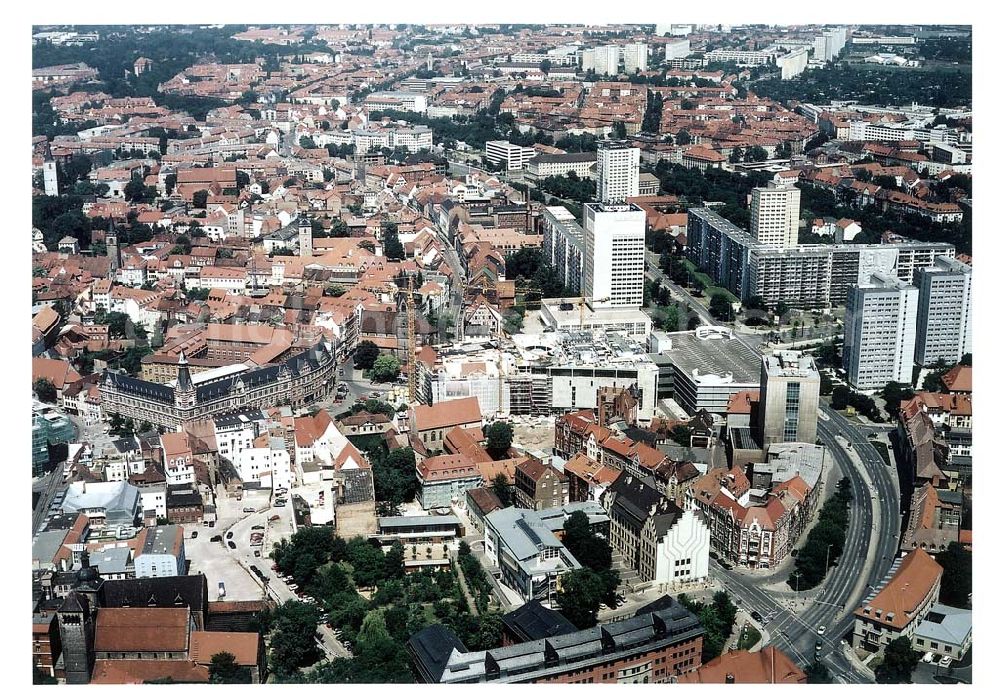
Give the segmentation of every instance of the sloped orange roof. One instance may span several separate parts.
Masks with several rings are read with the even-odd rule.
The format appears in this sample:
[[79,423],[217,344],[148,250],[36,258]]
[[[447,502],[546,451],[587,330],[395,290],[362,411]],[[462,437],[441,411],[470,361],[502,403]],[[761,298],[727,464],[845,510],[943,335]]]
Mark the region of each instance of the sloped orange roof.
[[260,637],[258,633],[244,632],[227,632],[193,631],[191,634],[190,657],[195,662],[206,665],[210,664],[212,656],[220,652],[229,652],[234,655],[236,663],[242,666],[253,666],[257,664]]
[[413,408],[412,426],[414,431],[423,431],[446,427],[478,423],[482,422],[478,398],[474,397],[469,397],[437,403],[433,405],[421,405]]
[[[911,621],[914,613],[930,592],[939,584],[943,569],[925,550],[918,548],[906,555],[893,577],[871,600],[854,611],[855,615],[891,626],[895,629],[901,629]],[[887,620],[892,613],[892,621]]]
[[973,384],[972,377],[972,366],[956,365],[942,376],[941,379],[950,392],[966,392],[971,393]]
[[729,651],[712,660],[703,664],[696,670],[680,676],[677,682],[683,684],[701,683],[718,684],[729,683],[728,677],[732,677],[732,682],[740,684],[805,684],[807,678],[804,672],[782,651],[772,646],[767,646],[756,652],[741,650]]

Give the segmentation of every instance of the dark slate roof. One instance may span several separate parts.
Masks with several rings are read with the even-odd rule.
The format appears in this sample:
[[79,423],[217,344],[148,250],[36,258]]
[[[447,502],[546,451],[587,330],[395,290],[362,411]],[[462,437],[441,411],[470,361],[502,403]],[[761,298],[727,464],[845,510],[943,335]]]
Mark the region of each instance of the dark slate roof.
[[132,436],[128,438],[117,438],[112,442],[118,452],[123,453],[138,450],[138,445],[136,441]]
[[226,396],[241,380],[244,387],[250,389],[261,387],[278,380],[285,373],[294,378],[308,369],[313,370],[324,366],[332,357],[325,347],[325,338],[311,348],[279,365],[272,365],[246,371],[201,384],[197,388],[197,400],[202,403]]
[[132,395],[164,402],[172,405],[174,401],[174,393],[172,388],[166,385],[152,382],[132,377],[120,372],[107,371],[105,378],[105,383],[113,385],[119,391]]
[[545,608],[536,600],[530,600],[521,607],[503,616],[501,621],[522,641],[531,641],[576,632],[577,628],[559,612]]
[[100,607],[165,607],[188,606],[195,612],[204,612],[208,602],[208,584],[205,574],[183,576],[133,579],[105,581],[102,585],[99,595]]
[[661,500],[662,496],[651,480],[645,478],[640,479],[628,474],[622,474],[609,486],[609,491],[614,491],[615,495],[610,514],[623,520],[635,532],[640,531],[651,509]]
[[172,508],[203,507],[203,501],[201,496],[192,484],[168,486],[166,490],[166,508]]
[[449,658],[454,649],[464,653],[468,651],[462,642],[447,628],[440,624],[434,624],[415,633],[407,642],[407,648],[411,653],[415,663],[423,678],[430,682],[439,682]]
[[572,163],[587,162],[596,163],[597,159],[596,152],[570,152],[562,154],[544,154],[536,155],[533,159],[538,163]]

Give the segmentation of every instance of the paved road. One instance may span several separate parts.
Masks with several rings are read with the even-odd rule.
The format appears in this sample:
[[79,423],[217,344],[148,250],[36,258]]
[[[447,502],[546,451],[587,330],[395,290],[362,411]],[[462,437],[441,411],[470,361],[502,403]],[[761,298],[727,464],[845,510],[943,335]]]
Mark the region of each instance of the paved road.
[[[899,490],[894,467],[885,465],[878,452],[866,438],[870,432],[882,432],[883,427],[863,426],[849,421],[821,401],[818,429],[820,439],[843,474],[851,480],[853,495],[844,554],[831,569],[815,597],[805,599],[811,604],[798,615],[791,610],[789,600],[796,594],[791,589],[772,592],[761,586],[756,578],[713,566],[712,573],[741,603],[741,607],[768,617],[767,629],[775,641],[804,667],[814,660],[816,640],[823,642],[819,655],[835,677],[844,682],[863,683],[870,681],[870,674],[858,670],[842,651],[841,641],[853,628],[853,611],[876,585],[882,582],[891,569],[898,547],[901,519]],[[685,290],[669,280],[658,267],[658,256],[646,251],[647,275],[656,278],[696,312],[706,325],[725,325],[713,318],[707,310]],[[734,332],[735,337],[756,351],[747,338]],[[825,636],[818,636],[817,630],[821,625],[827,628]]]
[[704,325],[719,325],[723,324],[713,318],[708,309],[686,290],[669,279],[659,267],[659,256],[646,248],[646,275],[652,279],[659,279],[661,284],[668,287],[675,299],[679,300],[687,306],[689,310],[697,314]]
[[65,462],[61,462],[50,473],[34,482],[32,489],[41,493],[37,504],[32,515],[32,535],[38,532],[48,512],[52,500],[59,490],[66,487],[63,481],[63,474]]
[[[817,638],[823,643],[820,656],[832,673],[847,682],[861,683],[870,679],[854,669],[841,650],[840,640],[847,637],[853,626],[853,611],[867,595],[870,587],[882,581],[891,567],[897,550],[901,519],[898,493],[893,468],[885,465],[878,453],[866,440],[866,433],[825,405],[820,404],[827,420],[820,419],[819,437],[844,475],[851,480],[853,493],[845,552],[817,591],[804,600],[810,605],[798,615],[788,608],[787,599],[794,596],[794,591],[771,591],[761,586],[758,579],[713,567],[712,572],[748,611],[755,610],[771,618],[766,627],[775,641],[803,666],[811,663]],[[817,636],[817,629],[822,625],[828,629],[824,636]],[[846,450],[848,440],[853,449]]]

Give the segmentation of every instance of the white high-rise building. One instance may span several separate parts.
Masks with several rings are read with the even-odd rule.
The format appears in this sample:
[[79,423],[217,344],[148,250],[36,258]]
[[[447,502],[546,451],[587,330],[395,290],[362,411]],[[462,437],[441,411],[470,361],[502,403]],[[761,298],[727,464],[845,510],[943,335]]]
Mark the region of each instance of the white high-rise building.
[[646,221],[645,211],[633,204],[623,205],[597,204],[589,203],[584,205],[584,235],[583,282],[584,296],[594,309],[621,308],[641,308],[643,299],[644,277],[644,245]]
[[906,383],[911,382],[916,342],[919,292],[917,288],[883,272],[875,272],[867,284],[851,287],[848,293],[845,320],[845,333],[843,349],[843,362],[849,382],[860,390],[874,390],[882,388],[890,381]]
[[623,203],[628,197],[639,196],[639,176],[640,150],[623,142],[607,142],[600,145],[597,152],[597,183],[596,187],[597,199],[600,203],[613,204]]
[[619,73],[619,64],[621,57],[621,47],[616,45],[610,45],[606,46],[601,46],[585,50],[581,52],[581,67],[584,72],[593,69],[597,75],[614,75]]
[[797,247],[801,190],[793,185],[779,185],[772,182],[765,188],[754,188],[752,192],[751,215],[751,234],[754,239],[765,245],[781,248]]
[[916,350],[915,357],[917,363],[926,366],[933,365],[941,358],[947,363],[955,363],[971,350],[971,322],[970,313],[971,291],[971,267],[953,258],[938,257],[932,267],[918,269],[915,274],[914,283],[919,289]]
[[639,71],[644,71],[647,69],[648,49],[647,44],[640,42],[624,45],[623,52],[624,70],[627,75],[632,75]]

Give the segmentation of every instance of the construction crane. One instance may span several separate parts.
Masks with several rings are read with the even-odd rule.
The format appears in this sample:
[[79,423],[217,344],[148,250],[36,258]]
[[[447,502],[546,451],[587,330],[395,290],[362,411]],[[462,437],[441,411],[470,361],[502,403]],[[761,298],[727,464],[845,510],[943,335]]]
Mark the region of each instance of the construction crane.
[[408,274],[407,281],[406,297],[407,317],[408,365],[408,393],[411,406],[417,402],[417,378],[416,355],[415,303],[413,293],[413,276]]

